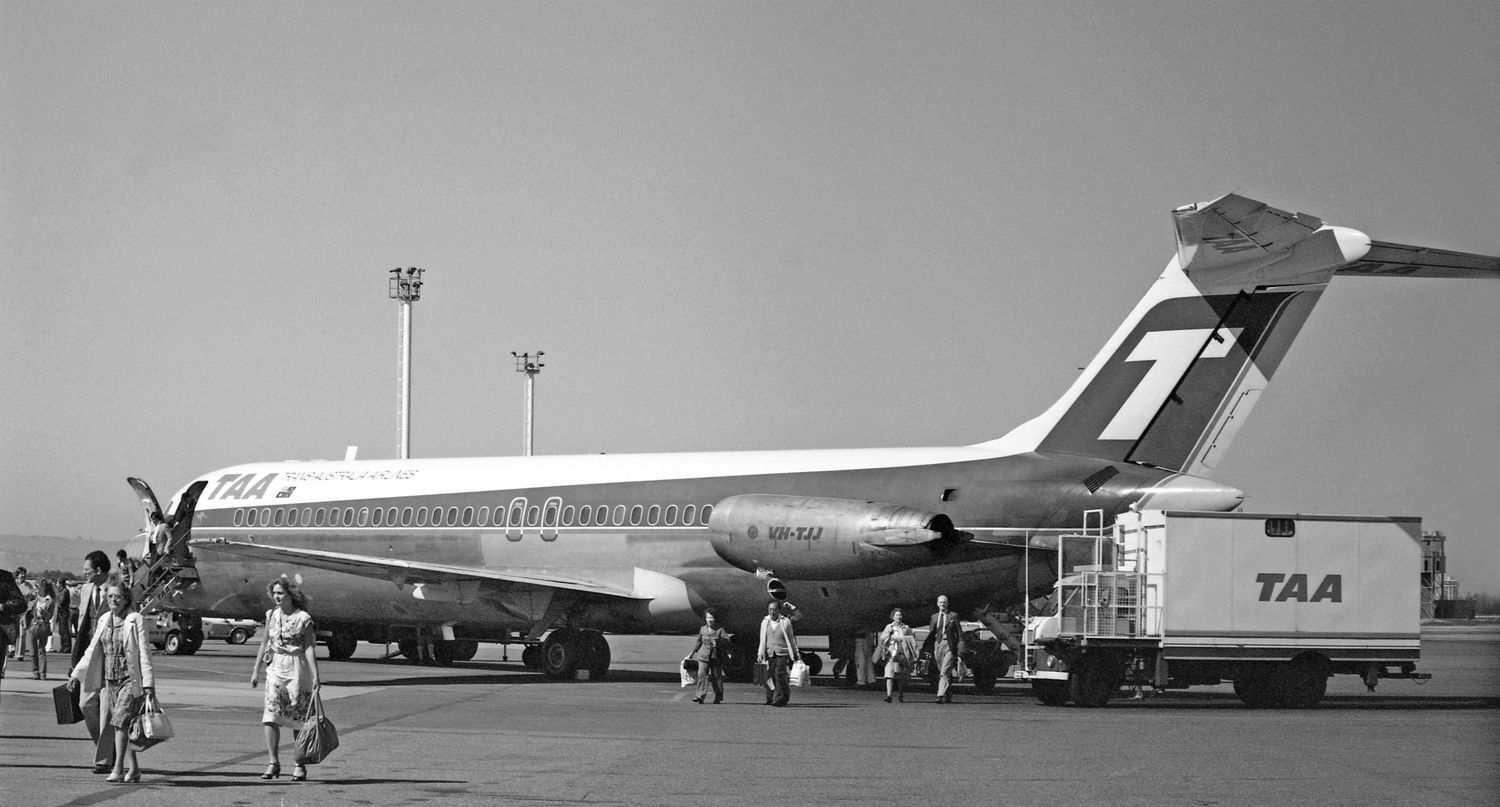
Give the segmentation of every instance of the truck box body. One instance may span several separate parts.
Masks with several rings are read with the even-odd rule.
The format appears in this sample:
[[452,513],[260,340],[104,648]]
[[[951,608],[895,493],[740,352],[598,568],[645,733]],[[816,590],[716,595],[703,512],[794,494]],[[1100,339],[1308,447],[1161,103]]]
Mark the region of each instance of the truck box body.
[[1418,518],[1144,511],[1118,517],[1116,535],[1127,560],[1134,553],[1147,578],[1145,620],[1148,634],[1159,631],[1164,659],[1287,659],[1314,649],[1333,662],[1415,660],[1419,654],[1421,523]]

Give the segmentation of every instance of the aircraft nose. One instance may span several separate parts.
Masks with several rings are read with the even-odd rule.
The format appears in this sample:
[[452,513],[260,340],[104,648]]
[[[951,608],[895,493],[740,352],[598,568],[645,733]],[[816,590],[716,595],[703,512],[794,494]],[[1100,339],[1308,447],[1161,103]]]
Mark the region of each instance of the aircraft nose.
[[1136,504],[1141,509],[1212,511],[1222,512],[1234,510],[1243,504],[1245,495],[1242,490],[1206,479],[1187,475],[1178,475],[1167,480],[1147,492]]

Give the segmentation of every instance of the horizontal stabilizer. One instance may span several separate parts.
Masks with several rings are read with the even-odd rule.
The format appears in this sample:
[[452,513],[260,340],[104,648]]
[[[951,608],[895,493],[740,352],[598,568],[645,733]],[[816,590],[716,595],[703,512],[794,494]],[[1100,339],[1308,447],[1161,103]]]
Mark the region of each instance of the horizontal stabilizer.
[[216,539],[193,542],[194,550],[221,552],[264,562],[285,563],[377,579],[389,580],[399,586],[425,584],[458,584],[479,580],[499,584],[502,589],[519,586],[555,589],[633,600],[650,600],[628,589],[587,580],[556,575],[522,574],[493,569],[448,565],[301,548],[283,547],[249,542]]
[[1322,219],[1302,213],[1291,213],[1236,194],[1229,194],[1211,202],[1186,206],[1173,211],[1173,221],[1177,236],[1179,265],[1189,277],[1212,270],[1259,261],[1287,251],[1322,227]]
[[1377,241],[1372,241],[1368,253],[1362,258],[1338,269],[1337,274],[1345,274],[1390,277],[1450,278],[1468,279],[1473,278],[1500,278],[1500,257]]

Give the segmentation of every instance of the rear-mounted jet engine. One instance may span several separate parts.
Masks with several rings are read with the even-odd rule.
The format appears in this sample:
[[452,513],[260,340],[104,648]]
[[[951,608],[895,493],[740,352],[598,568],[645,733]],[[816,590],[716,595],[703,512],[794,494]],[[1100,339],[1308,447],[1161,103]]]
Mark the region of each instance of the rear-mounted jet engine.
[[780,578],[836,580],[887,574],[927,565],[949,557],[973,535],[956,529],[948,516],[896,505],[867,501],[760,494],[730,496],[715,505],[709,523],[713,548],[726,561],[742,570],[772,569]]

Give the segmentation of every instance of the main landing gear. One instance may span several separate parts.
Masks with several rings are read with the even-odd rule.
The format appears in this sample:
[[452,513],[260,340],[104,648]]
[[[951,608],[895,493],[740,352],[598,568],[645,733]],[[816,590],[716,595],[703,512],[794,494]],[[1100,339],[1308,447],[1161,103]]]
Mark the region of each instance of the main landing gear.
[[583,678],[593,681],[601,680],[608,674],[611,658],[610,648],[602,633],[596,630],[560,628],[550,632],[539,646],[529,646],[523,651],[522,660],[527,667],[540,669],[547,677],[560,680],[572,680]]

